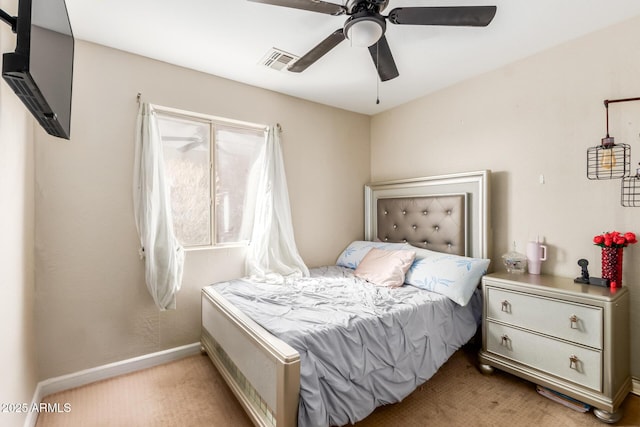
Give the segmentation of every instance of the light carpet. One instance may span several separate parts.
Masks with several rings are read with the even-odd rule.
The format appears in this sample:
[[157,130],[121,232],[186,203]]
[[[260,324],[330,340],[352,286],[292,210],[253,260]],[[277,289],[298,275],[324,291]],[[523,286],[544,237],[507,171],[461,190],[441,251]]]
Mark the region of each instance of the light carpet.
[[[253,425],[216,369],[205,355],[196,355],[177,361],[51,395],[42,400],[48,403],[70,404],[70,411],[66,413],[40,413],[36,427],[68,427],[191,426],[249,427]],[[457,351],[436,375],[400,403],[381,407],[363,421],[356,423],[356,427],[389,426],[470,426],[485,427],[542,426],[556,427],[569,426],[584,427],[605,425],[597,420],[592,412],[579,413],[537,394],[534,384],[497,370],[489,377],[478,372],[476,357],[477,348],[470,345]],[[617,426],[640,426],[640,396],[629,395],[623,404],[624,416]]]

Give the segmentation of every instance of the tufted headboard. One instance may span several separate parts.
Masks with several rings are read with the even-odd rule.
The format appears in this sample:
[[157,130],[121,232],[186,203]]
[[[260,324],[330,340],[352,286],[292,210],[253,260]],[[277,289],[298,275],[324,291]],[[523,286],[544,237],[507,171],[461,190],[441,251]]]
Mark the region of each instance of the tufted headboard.
[[422,178],[372,183],[365,186],[365,239],[393,242],[407,242],[416,247],[479,258],[490,258],[489,195],[489,186],[490,170]]
[[459,195],[386,198],[378,198],[377,203],[377,238],[383,241],[394,242],[407,242],[414,246],[441,252],[453,253],[459,255],[466,255],[466,194]]

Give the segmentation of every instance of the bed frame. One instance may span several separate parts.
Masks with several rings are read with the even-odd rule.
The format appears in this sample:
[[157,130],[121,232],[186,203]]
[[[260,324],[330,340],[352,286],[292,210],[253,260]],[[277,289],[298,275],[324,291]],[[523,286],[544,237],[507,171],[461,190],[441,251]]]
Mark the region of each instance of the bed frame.
[[[373,183],[365,186],[365,240],[405,241],[419,247],[482,258],[489,258],[489,170],[433,177]],[[208,355],[240,402],[256,426],[295,427],[297,422],[300,376],[300,357],[296,350],[271,334],[228,302],[213,289],[205,288],[202,292],[202,322],[201,341],[203,349]]]

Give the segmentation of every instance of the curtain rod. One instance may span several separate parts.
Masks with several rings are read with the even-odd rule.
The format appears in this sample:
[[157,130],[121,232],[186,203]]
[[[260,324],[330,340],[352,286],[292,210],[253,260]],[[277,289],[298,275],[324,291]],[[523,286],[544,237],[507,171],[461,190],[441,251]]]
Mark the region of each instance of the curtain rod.
[[[165,110],[165,112],[170,112],[176,115],[186,117],[190,117],[195,116],[199,118],[203,118],[207,120],[215,121],[227,126],[237,126],[257,128],[266,130],[268,128],[265,126],[252,123],[222,118],[221,117],[211,116],[206,114],[202,114],[184,111],[177,109],[169,107],[160,106],[156,106],[161,110]],[[142,93],[138,92],[136,96],[137,103],[140,104],[142,101]],[[276,128],[278,132],[282,132],[283,130],[280,124],[276,122]]]

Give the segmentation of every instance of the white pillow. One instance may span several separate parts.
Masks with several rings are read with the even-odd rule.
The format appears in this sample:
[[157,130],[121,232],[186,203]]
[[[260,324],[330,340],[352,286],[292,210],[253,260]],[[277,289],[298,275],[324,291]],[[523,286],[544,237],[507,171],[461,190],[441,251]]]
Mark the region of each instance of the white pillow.
[[366,254],[373,248],[389,250],[409,249],[413,249],[413,247],[406,243],[389,243],[377,241],[354,241],[343,251],[336,261],[336,265],[353,269],[356,269]]
[[395,288],[404,285],[405,274],[414,261],[415,256],[415,252],[407,250],[385,250],[372,247],[359,264],[354,273],[354,276],[359,277],[375,285]]
[[408,271],[404,282],[419,288],[439,293],[447,297],[462,306],[467,304],[488,268],[491,259],[473,258],[431,251],[424,249],[415,248],[416,256],[413,264]]

